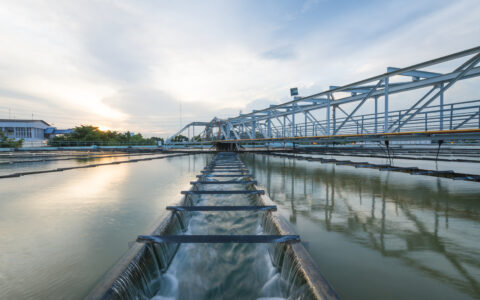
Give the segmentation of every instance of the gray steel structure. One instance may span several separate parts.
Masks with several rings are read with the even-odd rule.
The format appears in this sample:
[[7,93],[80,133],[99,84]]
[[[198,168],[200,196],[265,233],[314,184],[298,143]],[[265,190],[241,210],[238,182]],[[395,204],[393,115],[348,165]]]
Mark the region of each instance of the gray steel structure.
[[[209,122],[192,122],[166,140],[166,145],[182,145],[209,144],[217,141],[237,143],[253,143],[270,144],[274,142],[302,141],[323,143],[398,140],[425,140],[429,141],[446,140],[480,141],[480,97],[467,101],[457,101],[445,104],[445,92],[460,81],[475,78],[480,75],[480,67],[475,66],[480,62],[480,46],[403,68],[388,67],[386,73],[342,86],[331,86],[329,90],[304,97],[295,97],[290,101],[226,119],[215,118]],[[416,90],[423,93],[413,104],[403,109],[390,111],[390,96]],[[182,142],[172,142],[174,137],[192,129],[195,137],[195,127],[202,127],[199,137]],[[456,65],[454,69],[445,73],[432,72],[423,69],[429,67]],[[357,113],[367,101],[373,101],[373,112],[361,115]],[[383,105],[383,111],[379,111],[379,105]],[[395,99],[395,104],[402,100]],[[399,80],[406,77],[410,80]]]

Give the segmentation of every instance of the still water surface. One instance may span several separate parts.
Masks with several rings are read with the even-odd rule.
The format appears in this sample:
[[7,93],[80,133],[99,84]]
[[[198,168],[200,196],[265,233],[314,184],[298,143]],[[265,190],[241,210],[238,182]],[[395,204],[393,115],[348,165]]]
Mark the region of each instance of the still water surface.
[[279,213],[289,219],[308,246],[309,251],[326,277],[343,299],[469,299],[480,298],[480,183],[475,183],[398,173],[356,168],[266,156],[249,154],[241,156],[261,185],[265,186],[270,196],[278,205]]
[[[32,171],[49,170],[60,168],[82,166],[100,163],[109,163],[119,161],[124,161],[134,159],[141,159],[165,156],[168,154],[162,154],[158,153],[149,155],[142,154],[138,155],[133,154],[131,155],[92,155],[89,157],[67,157],[61,156],[56,159],[60,160],[46,161],[34,161],[30,158],[16,159],[3,159],[0,163],[0,175],[6,175],[14,173],[28,172]],[[3,162],[11,162],[8,164]],[[19,161],[25,161],[23,162],[17,162]]]
[[[82,299],[128,248],[128,242],[135,240],[137,235],[151,233],[153,225],[165,211],[165,206],[179,201],[181,189],[189,189],[189,180],[195,180],[195,176],[205,165],[212,155],[194,155],[126,164],[115,165],[4,179],[0,179],[0,299]],[[57,167],[59,162],[35,164],[35,168],[46,169]],[[111,158],[95,160],[95,163],[110,162]],[[61,164],[73,165],[72,160]]]

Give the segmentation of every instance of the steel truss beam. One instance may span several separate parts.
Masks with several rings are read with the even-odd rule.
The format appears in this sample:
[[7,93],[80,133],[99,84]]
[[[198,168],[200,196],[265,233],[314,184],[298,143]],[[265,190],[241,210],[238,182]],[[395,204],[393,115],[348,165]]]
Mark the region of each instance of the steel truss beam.
[[[211,122],[194,122],[187,125],[166,141],[170,144],[173,137],[182,133],[191,126],[203,126],[202,141],[210,142],[216,139],[242,141],[257,139],[271,139],[275,137],[281,139],[295,138],[299,133],[304,137],[317,136],[319,131],[323,136],[349,134],[361,128],[361,133],[380,132],[397,132],[417,130],[424,127],[425,131],[431,128],[442,130],[444,122],[449,122],[449,129],[480,128],[480,101],[470,104],[463,102],[444,104],[444,93],[458,81],[474,78],[480,76],[480,67],[476,66],[480,60],[480,46],[470,49],[403,68],[388,67],[386,73],[342,86],[330,86],[329,90],[304,97],[296,97],[292,100],[278,105],[271,105],[267,108],[225,119],[214,118]],[[430,88],[419,100],[405,109],[395,112],[389,111],[389,96],[423,88]],[[452,72],[443,74],[422,69],[471,55]],[[375,114],[355,115],[370,97],[375,100]],[[350,103],[358,103],[348,114],[341,106]],[[391,77],[410,77],[411,81],[391,82]],[[430,103],[440,98],[440,106],[435,111]],[[378,112],[378,101],[384,101],[384,112]],[[345,114],[346,118],[337,118],[336,109]],[[303,115],[304,122],[297,118]],[[316,113],[323,109],[326,113]]]

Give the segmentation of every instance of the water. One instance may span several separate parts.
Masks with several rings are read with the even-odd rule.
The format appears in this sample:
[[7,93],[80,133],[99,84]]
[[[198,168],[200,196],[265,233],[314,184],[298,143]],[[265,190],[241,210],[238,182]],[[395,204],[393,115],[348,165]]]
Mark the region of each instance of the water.
[[[195,155],[134,163],[114,165],[5,179],[0,179],[0,299],[82,299],[128,248],[128,242],[134,241],[139,234],[150,234],[153,225],[165,211],[165,206],[175,203],[180,199],[180,190],[189,188],[189,180],[195,180],[195,176],[204,167],[211,155]],[[41,169],[51,169],[53,163],[35,163],[35,167]],[[98,163],[110,162],[110,157],[94,161]],[[61,162],[71,165],[73,161]]]
[[[453,180],[325,164],[248,154],[241,157],[278,206],[279,213],[289,219],[308,246],[309,251],[327,279],[343,299],[480,299],[480,184]],[[4,179],[0,179],[0,299],[82,299],[92,289],[105,272],[111,268],[138,234],[150,234],[153,225],[165,212],[165,206],[175,204],[180,198],[179,190],[185,190],[213,155],[197,155]],[[286,297],[290,292],[284,279],[296,274],[290,265],[284,266],[280,274],[274,266],[264,245],[233,244],[229,245],[181,245],[167,272],[144,279],[149,282],[154,299],[170,298],[195,299]],[[260,213],[192,213],[188,234],[261,234]],[[201,196],[198,205],[235,205],[250,204],[247,197],[233,196]],[[50,162],[34,164],[37,169],[53,169]],[[460,166],[471,173],[477,171],[476,165]],[[234,190],[235,186],[221,185],[216,187]],[[110,162],[111,158],[103,158],[93,163]],[[67,165],[84,164],[80,161],[67,161]],[[450,169],[459,167],[451,164]]]
[[[172,244],[147,245],[148,252],[144,252],[140,260],[130,264],[133,268],[129,269],[128,276],[123,276],[115,282],[114,286],[119,295],[127,294],[128,298],[141,299],[284,299],[308,299],[308,293],[301,288],[302,282],[296,282],[298,271],[288,258],[283,259],[281,263],[279,253],[269,252],[267,248],[273,245],[257,244],[225,243],[227,244],[184,244],[180,245],[167,271],[163,273],[159,271],[171,260],[165,253],[171,251],[164,246]],[[188,235],[258,235],[266,233],[262,227],[264,212],[223,211],[221,212],[186,212],[182,218],[182,223],[187,225],[183,234]],[[258,203],[255,195],[212,195],[192,196],[190,205],[212,206],[233,205],[254,205]],[[235,184],[198,186],[200,190],[244,190],[246,186]],[[167,234],[181,234],[178,229],[168,230]],[[280,274],[274,263],[283,264]],[[217,181],[210,177],[203,180]],[[158,268],[151,268],[155,264]]]
[[[123,161],[131,159],[140,159],[163,156],[168,154],[162,154],[156,153],[158,154],[144,155],[146,154],[137,155],[133,154],[129,155],[109,154],[94,154],[87,158],[88,157],[61,156],[56,158],[62,160],[44,161],[30,161],[36,158],[8,159],[4,159],[0,162],[15,162],[8,164],[0,163],[0,175],[6,175],[14,173],[26,172],[30,171],[49,170],[59,168],[72,167],[100,163],[108,163],[118,161]],[[27,162],[17,163],[17,162],[22,160]],[[104,157],[97,157],[99,156],[106,156]]]
[[[170,256],[176,244],[159,244],[148,244],[144,247],[140,248],[127,269],[113,284],[113,292],[118,298],[139,299],[305,299],[311,299],[310,291],[304,279],[300,275],[299,268],[290,255],[284,254],[285,244],[244,244],[240,243],[196,244],[180,244],[172,260]],[[175,235],[182,234],[180,227],[172,224],[182,223],[189,226],[183,230],[183,235],[249,235],[278,234],[278,231],[269,220],[269,215],[263,212],[243,211],[223,211],[219,212],[183,212],[181,218],[172,218],[162,235]],[[229,205],[257,205],[263,203],[256,196],[224,194],[186,197],[186,205],[216,206]],[[246,186],[235,184],[197,186],[202,190],[244,190]],[[165,273],[160,272],[171,262],[170,266]],[[213,176],[203,180],[217,181]]]
[[[459,159],[466,159],[478,161],[479,162],[457,162],[441,161],[421,160],[403,159],[393,158],[391,162],[391,166],[404,167],[417,167],[421,169],[441,171],[446,171],[451,170],[455,172],[469,174],[480,175],[480,162],[479,158],[465,157],[455,157]],[[390,161],[386,158],[364,157],[341,155],[328,155],[306,154],[296,154],[299,156],[334,159],[345,161],[362,162],[366,162],[376,164],[390,164]]]
[[[246,154],[241,157],[261,184],[266,187],[270,196],[278,205],[279,213],[289,219],[303,240],[307,242],[309,251],[327,279],[343,299],[467,299],[480,298],[480,184],[453,180],[366,169],[358,169],[351,167],[292,160],[261,155]],[[476,165],[472,165],[470,171],[475,173]]]
[[[185,244],[181,245],[168,270],[160,280],[174,281],[174,285],[164,284],[164,288],[157,291],[156,296],[173,297],[172,299],[240,299],[255,299],[261,296],[261,289],[276,271],[272,265],[265,245],[259,244]],[[189,229],[185,234],[207,234],[211,235],[218,234],[222,235],[229,234],[263,234],[260,225],[260,212],[203,212],[194,214],[190,220]],[[236,195],[234,196],[215,196],[205,197],[196,204],[200,205],[252,205],[252,200],[248,201],[245,196]],[[280,292],[275,296],[281,296]]]

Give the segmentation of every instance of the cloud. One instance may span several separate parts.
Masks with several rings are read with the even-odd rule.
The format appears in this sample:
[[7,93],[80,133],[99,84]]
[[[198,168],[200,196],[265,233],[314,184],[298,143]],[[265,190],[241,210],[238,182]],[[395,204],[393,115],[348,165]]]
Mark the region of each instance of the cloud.
[[262,53],[262,57],[267,59],[280,60],[285,60],[294,59],[295,57],[296,56],[292,46],[287,46],[283,47],[278,47],[267,51]]
[[304,13],[308,12],[310,10],[321,2],[320,0],[305,0],[301,8],[301,12]]
[[6,115],[9,108],[26,116],[32,113],[65,128],[90,122],[106,127],[142,132],[148,135],[174,133],[180,125],[180,106],[182,106],[182,123],[198,120],[209,121],[215,116],[223,118],[289,99],[289,87],[298,86],[301,94],[306,95],[327,89],[329,85],[341,85],[384,72],[389,65],[401,67],[475,46],[480,35],[480,6],[476,0],[446,1],[372,1],[367,3],[324,1],[285,2],[271,1],[205,1],[199,2],[137,1],[81,1],[3,2],[0,6],[0,113]]

